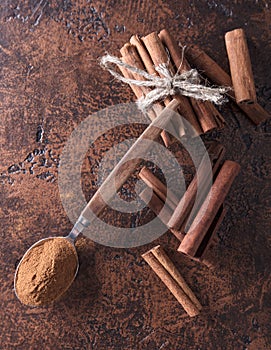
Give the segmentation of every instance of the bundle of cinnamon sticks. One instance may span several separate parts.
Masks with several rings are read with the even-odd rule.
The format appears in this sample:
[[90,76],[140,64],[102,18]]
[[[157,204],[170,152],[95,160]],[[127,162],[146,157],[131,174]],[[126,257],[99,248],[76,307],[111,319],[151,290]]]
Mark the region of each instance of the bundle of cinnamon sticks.
[[[151,74],[155,75],[159,74],[154,67],[165,63],[173,76],[178,71],[184,72],[190,70],[190,66],[187,60],[183,56],[181,49],[171,36],[167,30],[162,30],[159,34],[155,32],[141,38],[137,35],[132,36],[129,43],[126,43],[120,50],[122,61],[132,66],[146,71]],[[181,103],[178,109],[179,114],[186,119],[193,129],[186,127],[181,118],[173,120],[171,127],[180,138],[185,135],[194,136],[207,132],[216,128],[221,128],[225,125],[225,120],[211,102],[204,102],[197,99],[185,97],[179,93],[173,97]],[[150,119],[155,118],[161,111],[173,98],[168,97],[165,100],[155,104],[149,114]],[[137,98],[144,96],[150,91],[150,88],[142,87],[131,84],[131,87]],[[120,66],[120,69],[124,77],[140,80],[145,79],[142,76],[132,72]],[[164,130],[161,135],[167,147],[170,142],[170,137]]]

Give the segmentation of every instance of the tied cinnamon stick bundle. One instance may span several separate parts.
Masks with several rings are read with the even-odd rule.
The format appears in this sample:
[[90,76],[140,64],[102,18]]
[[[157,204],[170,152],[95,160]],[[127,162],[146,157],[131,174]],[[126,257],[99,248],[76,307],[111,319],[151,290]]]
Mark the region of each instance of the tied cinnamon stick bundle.
[[[169,47],[174,48],[172,55],[176,57],[176,46],[173,41],[169,42],[168,39],[171,39],[166,31],[162,31],[159,38],[158,32],[154,32],[146,36],[141,39],[135,35],[130,39],[130,43],[125,44],[121,50],[122,59],[107,54],[101,58],[101,65],[111,73],[117,79],[132,86],[136,85],[133,90],[137,96],[140,96],[137,102],[138,106],[141,110],[146,111],[155,104],[162,100],[166,106],[173,98],[180,102],[178,110],[181,118],[174,118],[172,122],[180,137],[185,135],[195,137],[212,129],[224,126],[224,119],[211,102],[217,104],[221,104],[227,101],[223,96],[228,90],[228,87],[209,87],[201,83],[198,72],[194,69],[190,69],[189,65],[186,60],[183,67],[176,67],[174,60],[171,62],[167,52],[166,39]],[[116,72],[113,66],[115,65],[120,66],[123,76]],[[189,122],[187,124],[182,117],[183,117]],[[161,38],[166,41],[163,44]],[[141,69],[143,64],[145,70]],[[181,56],[177,59],[180,60]]]
[[173,263],[163,250],[161,246],[157,246],[142,255],[142,256],[149,265],[166,286],[182,306],[189,316],[193,317],[199,314],[202,307],[200,303],[179,272]]
[[[160,64],[167,64],[169,71],[173,74],[177,72],[186,72],[190,70],[188,62],[184,59],[179,47],[166,30],[163,30],[158,34],[154,32],[142,38],[143,43],[139,43],[139,38],[133,38],[132,42],[139,45],[139,50],[143,50],[144,43],[152,59],[152,66],[149,59],[146,66],[148,71],[152,74],[158,74],[154,69],[154,65],[158,66]],[[201,134],[218,127],[220,128],[224,126],[225,122],[223,117],[209,101],[204,102],[193,98],[190,99],[192,106],[188,103],[189,99],[181,95],[177,95],[175,98],[181,98],[180,114],[184,116],[193,127],[196,133],[197,134]],[[169,58],[165,49],[168,49],[172,62],[169,61]]]
[[[212,59],[207,53],[196,45],[191,45],[186,51],[186,55],[192,65],[202,72],[209,80],[218,85],[225,86],[232,86],[231,77],[219,66],[217,62]],[[257,102],[252,104],[238,104],[238,106],[250,119],[253,123],[257,125],[269,118],[270,118],[270,114],[262,107]],[[228,90],[228,96],[236,103],[235,96],[233,90]]]
[[257,101],[256,97],[256,93],[253,76],[251,62],[246,39],[245,34],[243,29],[236,29],[226,33],[225,38],[226,47],[229,61],[231,74],[237,104],[246,103],[251,104]]

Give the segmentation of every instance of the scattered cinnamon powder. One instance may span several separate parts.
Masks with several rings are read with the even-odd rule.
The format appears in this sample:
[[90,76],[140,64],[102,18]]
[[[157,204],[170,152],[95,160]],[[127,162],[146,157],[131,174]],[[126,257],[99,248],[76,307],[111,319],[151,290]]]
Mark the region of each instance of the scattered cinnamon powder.
[[42,241],[39,243],[26,253],[18,268],[15,284],[16,293],[21,302],[27,305],[35,306],[47,304],[55,300],[67,290],[72,282],[77,269],[77,254],[74,245],[66,239],[61,237],[57,237]]

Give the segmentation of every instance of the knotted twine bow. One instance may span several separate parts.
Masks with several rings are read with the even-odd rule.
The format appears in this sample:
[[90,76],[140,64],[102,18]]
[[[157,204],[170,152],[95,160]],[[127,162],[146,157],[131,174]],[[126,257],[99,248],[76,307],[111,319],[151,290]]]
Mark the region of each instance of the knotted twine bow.
[[[120,59],[114,56],[107,54],[101,58],[100,62],[101,66],[109,71],[112,76],[125,83],[132,84],[137,86],[153,88],[145,97],[141,97],[137,102],[139,108],[144,112],[148,110],[156,101],[165,99],[166,97],[178,94],[204,101],[209,101],[214,103],[220,105],[228,101],[223,95],[230,90],[230,87],[210,87],[200,84],[200,76],[196,69],[192,69],[181,73],[179,73],[179,68],[176,74],[172,74],[168,68],[168,64],[164,63],[156,67],[154,69],[164,77],[158,77],[160,76],[150,74],[145,71],[132,66],[124,62]],[[121,66],[131,72],[142,76],[146,80],[139,80],[127,78],[124,77],[113,68],[113,65]]]

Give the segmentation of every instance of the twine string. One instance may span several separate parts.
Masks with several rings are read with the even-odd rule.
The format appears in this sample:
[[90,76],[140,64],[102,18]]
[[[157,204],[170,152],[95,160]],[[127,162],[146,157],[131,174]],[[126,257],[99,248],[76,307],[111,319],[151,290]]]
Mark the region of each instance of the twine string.
[[[180,73],[180,66],[178,69],[176,74],[172,74],[168,68],[168,64],[164,63],[155,67],[155,69],[162,77],[156,75],[150,74],[145,71],[127,64],[117,57],[107,54],[101,58],[100,63],[103,68],[109,71],[112,76],[121,81],[128,84],[132,84],[141,87],[148,87],[153,89],[151,91],[137,101],[138,107],[145,112],[156,102],[164,99],[169,96],[173,96],[178,94],[204,101],[209,101],[214,103],[220,105],[228,101],[224,94],[232,88],[224,86],[220,87],[209,87],[200,83],[200,76],[197,70],[193,69]],[[135,74],[142,76],[144,80],[133,79],[124,77],[115,70],[114,65],[120,66]]]

